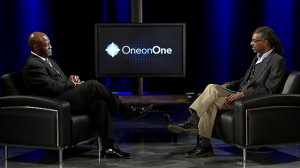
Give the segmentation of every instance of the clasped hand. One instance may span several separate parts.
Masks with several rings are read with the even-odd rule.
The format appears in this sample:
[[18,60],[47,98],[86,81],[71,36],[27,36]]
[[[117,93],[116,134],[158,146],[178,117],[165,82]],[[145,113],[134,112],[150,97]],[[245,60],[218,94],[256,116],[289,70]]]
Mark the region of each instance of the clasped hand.
[[79,77],[80,76],[74,75],[70,75],[69,80],[73,81],[75,84],[76,85],[81,84],[85,81],[81,81]]
[[[230,94],[229,97],[228,95],[225,101],[225,104],[232,105],[234,104],[234,102],[245,97],[244,93],[242,92],[238,92],[234,94]],[[225,84],[221,85],[222,87],[226,88],[230,85],[227,83],[223,83]]]
[[233,105],[235,101],[241,99],[245,97],[244,93],[242,92],[237,92],[237,93],[229,95],[226,99],[225,102],[226,103],[224,104]]

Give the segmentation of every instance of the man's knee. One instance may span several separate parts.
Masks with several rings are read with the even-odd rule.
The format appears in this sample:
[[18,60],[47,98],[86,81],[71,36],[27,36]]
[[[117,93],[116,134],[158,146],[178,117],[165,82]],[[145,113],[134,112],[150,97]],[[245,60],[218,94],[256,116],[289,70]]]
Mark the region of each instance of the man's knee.
[[89,81],[85,81],[83,84],[79,85],[83,91],[83,93],[90,94],[95,90],[97,89],[95,88],[101,87],[99,82],[95,80],[87,80]]
[[98,85],[100,83],[98,81],[94,80],[89,80],[84,83],[87,83],[87,85]]
[[91,89],[99,87],[102,87],[102,84],[96,80],[89,80],[83,83],[85,84],[87,88]]
[[206,88],[209,89],[215,89],[217,85],[215,84],[208,84]]

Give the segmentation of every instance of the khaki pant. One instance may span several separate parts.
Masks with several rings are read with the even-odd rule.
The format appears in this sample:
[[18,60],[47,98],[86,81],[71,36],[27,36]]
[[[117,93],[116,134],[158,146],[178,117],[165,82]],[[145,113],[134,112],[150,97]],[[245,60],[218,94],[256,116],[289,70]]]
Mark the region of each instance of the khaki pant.
[[232,109],[235,107],[233,106],[224,104],[227,96],[231,94],[233,94],[232,93],[214,84],[209,84],[205,89],[201,95],[193,102],[189,108],[195,110],[200,118],[198,125],[198,127],[199,135],[207,138],[211,138],[213,128],[217,112],[218,109],[227,110]]

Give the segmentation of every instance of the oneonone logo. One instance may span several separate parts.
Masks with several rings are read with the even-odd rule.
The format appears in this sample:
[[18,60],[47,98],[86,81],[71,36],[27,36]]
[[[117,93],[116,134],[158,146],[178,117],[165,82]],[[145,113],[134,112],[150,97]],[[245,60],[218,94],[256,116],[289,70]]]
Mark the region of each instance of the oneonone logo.
[[119,53],[120,49],[119,49],[118,45],[117,45],[112,42],[112,43],[108,45],[106,49],[105,49],[110,56],[114,57]]
[[[152,54],[172,54],[172,49],[170,48],[163,48],[159,46],[154,46],[151,48],[131,48],[130,46],[126,46],[126,45],[122,47],[122,53],[126,55],[131,54],[145,54],[143,55]],[[119,53],[120,49],[116,44],[112,42],[112,43],[108,45],[106,49],[105,49],[108,54],[112,57],[114,57]]]

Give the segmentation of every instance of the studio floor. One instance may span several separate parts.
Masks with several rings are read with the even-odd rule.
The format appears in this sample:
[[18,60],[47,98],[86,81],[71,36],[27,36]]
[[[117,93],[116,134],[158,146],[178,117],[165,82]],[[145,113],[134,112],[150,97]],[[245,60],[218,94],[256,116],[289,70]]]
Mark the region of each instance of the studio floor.
[[105,168],[195,168],[203,167],[208,168],[229,168],[238,167],[261,168],[285,168],[300,167],[300,145],[280,146],[269,148],[264,148],[258,151],[247,152],[248,163],[242,165],[242,150],[234,146],[225,144],[221,141],[214,139],[212,141],[214,149],[214,156],[203,158],[185,158],[184,153],[192,149],[196,143],[196,137],[191,135],[181,135],[175,136],[166,129],[167,124],[165,116],[155,114],[146,116],[142,119],[138,119],[130,122],[122,120],[118,117],[114,117],[115,131],[117,135],[118,146],[124,151],[132,153],[133,159],[102,159],[98,163],[98,152],[95,144],[91,143],[83,144],[76,147],[64,150],[64,161],[63,165],[58,165],[58,151],[54,150],[32,148],[12,147],[8,147],[8,161],[3,161],[4,155],[4,147],[0,146],[0,167],[15,168]]

